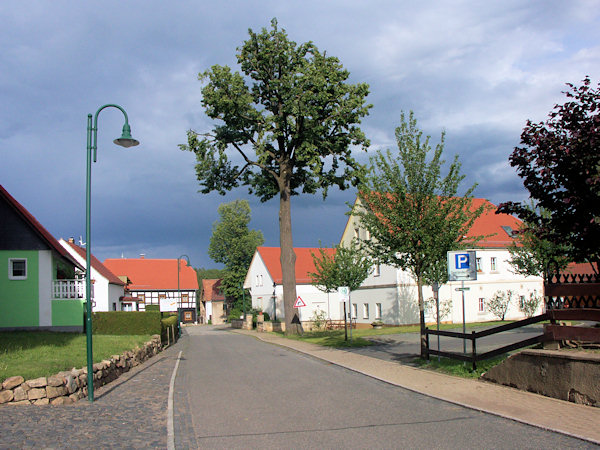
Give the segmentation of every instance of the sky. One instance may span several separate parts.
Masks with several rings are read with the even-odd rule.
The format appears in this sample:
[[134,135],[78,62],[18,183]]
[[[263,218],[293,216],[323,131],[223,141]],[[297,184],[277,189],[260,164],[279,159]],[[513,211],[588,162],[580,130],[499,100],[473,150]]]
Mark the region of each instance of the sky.
[[[218,63],[237,70],[236,51],[248,37],[248,29],[268,28],[273,17],[296,43],[313,41],[320,50],[338,58],[351,75],[350,83],[368,82],[372,109],[360,126],[372,143],[367,153],[356,154],[363,162],[377,150],[396,149],[394,134],[402,112],[414,111],[419,126],[435,145],[445,131],[445,160],[459,156],[465,178],[463,190],[477,182],[475,195],[495,203],[526,200],[527,194],[508,159],[528,119],[537,122],[545,120],[555,104],[564,102],[565,83],[579,84],[587,74],[596,86],[600,77],[600,0],[540,1],[505,0],[416,2],[395,0],[211,1],[106,0],[100,3],[59,0],[2,0],[0,10],[0,183],[57,238],[85,236],[86,118],[104,104],[118,104],[127,111],[133,135],[141,145],[126,150],[111,143],[120,135],[124,117],[116,108],[103,109],[98,120],[98,158],[92,169],[92,253],[100,259],[125,257],[176,258],[187,254],[193,267],[219,267],[207,254],[213,223],[218,220],[219,204],[247,198],[252,209],[251,228],[262,230],[267,246],[279,246],[278,198],[262,204],[243,187],[224,195],[202,194],[194,173],[195,155],[180,150],[189,129],[202,133],[216,125],[203,112],[198,74]],[[324,201],[320,193],[292,198],[293,237],[296,248],[338,244],[347,220],[348,202],[353,202],[357,192],[332,190]]]

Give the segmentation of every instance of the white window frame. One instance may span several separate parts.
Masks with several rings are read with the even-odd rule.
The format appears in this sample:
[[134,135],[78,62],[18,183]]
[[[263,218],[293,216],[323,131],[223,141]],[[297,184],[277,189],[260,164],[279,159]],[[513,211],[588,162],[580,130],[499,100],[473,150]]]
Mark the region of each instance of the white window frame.
[[381,271],[380,264],[378,263],[376,263],[374,267],[373,276],[375,277],[379,277],[381,275]]
[[497,258],[495,257],[491,257],[490,260],[490,270],[493,271],[497,271]]
[[[26,280],[28,276],[28,264],[27,258],[9,258],[8,263],[8,278],[11,280]],[[25,266],[24,271],[24,275],[14,275],[14,263],[18,262],[23,262]]]
[[477,257],[476,260],[476,268],[477,272],[482,272],[482,266],[481,264],[482,262],[480,257]]
[[352,319],[357,319],[357,303],[352,303]]
[[381,319],[382,311],[382,304],[380,303],[376,303],[375,314],[375,319]]
[[367,303],[363,303],[363,319],[369,319],[369,304]]
[[478,312],[481,313],[485,313],[485,298],[479,298],[478,301]]

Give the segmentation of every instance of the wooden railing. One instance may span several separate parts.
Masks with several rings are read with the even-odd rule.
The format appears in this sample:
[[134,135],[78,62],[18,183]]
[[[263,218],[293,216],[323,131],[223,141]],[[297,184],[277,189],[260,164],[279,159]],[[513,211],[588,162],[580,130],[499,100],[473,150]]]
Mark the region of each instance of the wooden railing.
[[[445,357],[464,361],[472,363],[473,370],[476,370],[477,362],[495,357],[517,349],[525,347],[545,341],[545,335],[543,334],[489,351],[477,354],[477,339],[495,334],[548,320],[550,317],[547,313],[537,316],[512,323],[490,328],[479,332],[465,333],[449,331],[425,329],[425,358],[428,360],[430,355],[437,355]],[[431,349],[429,345],[429,335],[435,335],[471,340],[471,353],[469,354],[442,351]]]
[[559,274],[551,277],[544,285],[544,292],[547,310],[575,308],[581,308],[600,309],[600,275],[594,274]]

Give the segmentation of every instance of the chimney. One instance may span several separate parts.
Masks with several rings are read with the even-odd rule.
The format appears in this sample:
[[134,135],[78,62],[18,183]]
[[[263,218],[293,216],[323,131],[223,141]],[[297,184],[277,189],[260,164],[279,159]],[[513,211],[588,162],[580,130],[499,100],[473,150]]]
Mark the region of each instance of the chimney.
[[143,254],[140,254],[140,259],[144,259],[145,258],[145,254],[141,253]]
[[69,236],[68,241],[70,244],[74,244],[74,237],[70,237]]

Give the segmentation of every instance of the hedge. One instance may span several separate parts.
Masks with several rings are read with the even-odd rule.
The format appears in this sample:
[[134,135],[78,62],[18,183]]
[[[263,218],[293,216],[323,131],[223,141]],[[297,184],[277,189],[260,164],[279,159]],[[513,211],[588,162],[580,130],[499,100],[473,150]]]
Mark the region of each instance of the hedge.
[[158,311],[112,311],[108,312],[97,312],[92,314],[92,329],[94,334],[119,335],[148,335],[161,334],[161,313]]

